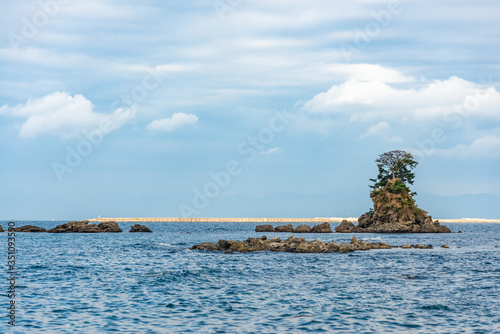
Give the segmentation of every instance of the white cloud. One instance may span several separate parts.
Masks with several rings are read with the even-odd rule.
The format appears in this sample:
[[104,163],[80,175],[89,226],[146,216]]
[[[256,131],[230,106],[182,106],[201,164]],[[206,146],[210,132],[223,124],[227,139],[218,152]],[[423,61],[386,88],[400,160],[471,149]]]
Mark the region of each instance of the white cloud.
[[153,130],[164,131],[169,132],[186,125],[194,124],[199,120],[197,116],[193,114],[176,113],[170,118],[158,119],[154,121],[147,125],[147,130]]
[[403,142],[403,139],[399,136],[393,134],[393,131],[391,126],[388,122],[384,121],[382,121],[372,126],[363,134],[362,134],[360,138],[373,137],[382,137],[385,141],[392,142]]
[[283,149],[280,147],[276,147],[272,148],[268,150],[260,152],[261,155],[280,154]]
[[415,79],[409,76],[406,76],[396,69],[386,67],[376,64],[335,64],[324,67],[324,70],[332,74],[332,76],[350,80],[363,81],[378,81],[388,83],[401,83],[415,81]]
[[439,155],[450,157],[468,158],[483,157],[500,157],[500,137],[492,135],[488,135],[475,140],[471,144],[467,145],[461,144],[454,147],[450,149],[437,149],[436,152]]
[[83,131],[88,131],[99,128],[100,124],[105,120],[110,124],[110,131],[117,129],[135,117],[135,111],[132,109],[117,109],[113,113],[108,115],[94,112],[94,105],[82,95],[78,94],[72,96],[65,92],[55,92],[38,99],[30,99],[24,104],[20,104],[11,108],[5,105],[0,110],[1,111],[20,118],[26,118],[19,133],[19,137],[34,137],[45,134],[60,136],[64,138],[71,137],[77,135]]
[[[349,79],[339,85],[335,85],[326,92],[320,93],[304,105],[304,109],[310,113],[337,114],[349,114],[351,121],[365,121],[382,118],[417,119],[435,119],[465,108],[471,115],[489,117],[499,117],[497,110],[500,106],[500,93],[493,87],[486,87],[454,76],[446,80],[436,80],[429,83],[425,82],[412,82],[410,88],[400,88],[389,85],[388,83],[401,81],[406,77],[389,70],[379,69],[381,79],[368,75],[363,77],[361,68],[352,71]],[[344,69],[348,73],[348,68]]]
[[376,136],[385,135],[391,130],[391,127],[389,123],[385,121],[382,121],[370,127],[365,134],[362,135],[362,137]]

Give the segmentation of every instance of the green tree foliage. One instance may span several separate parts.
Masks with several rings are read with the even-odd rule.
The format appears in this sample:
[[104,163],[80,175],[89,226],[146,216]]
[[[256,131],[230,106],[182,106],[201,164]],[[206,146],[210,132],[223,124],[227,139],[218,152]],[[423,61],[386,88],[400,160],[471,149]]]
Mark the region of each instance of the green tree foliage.
[[[415,174],[411,172],[418,164],[411,153],[399,150],[392,151],[381,154],[375,162],[377,163],[378,171],[378,175],[376,179],[370,179],[374,184],[370,186],[374,190],[385,186],[389,180],[398,178],[404,183],[413,184]],[[411,195],[416,195],[416,193],[412,193]]]

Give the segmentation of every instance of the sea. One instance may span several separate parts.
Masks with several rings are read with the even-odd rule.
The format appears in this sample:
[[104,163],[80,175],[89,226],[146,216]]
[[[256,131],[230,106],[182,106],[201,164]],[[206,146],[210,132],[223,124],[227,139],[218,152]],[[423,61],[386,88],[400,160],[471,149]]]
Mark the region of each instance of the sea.
[[[263,235],[254,231],[256,223],[160,223],[145,223],[154,233],[127,233],[133,223],[119,223],[124,233],[112,234],[73,234],[15,233],[15,297],[10,292],[9,278],[7,233],[0,234],[4,274],[1,295],[0,333],[7,333],[500,333],[500,224],[445,224],[454,232],[450,234],[355,234],[360,240],[388,242],[392,245],[417,244],[433,245],[434,249],[400,249],[359,251],[347,254],[302,254],[265,252],[228,254],[189,250],[191,246],[204,242],[216,242],[220,239],[240,240]],[[327,234],[300,234],[308,240],[349,242],[354,234],[331,233]],[[16,221],[16,227],[31,224],[49,229],[65,222]],[[10,304],[15,301],[15,326],[9,325]],[[290,237],[291,233],[263,233],[269,236]],[[1,225],[6,229],[9,222],[3,221]],[[445,244],[451,248],[441,248]]]

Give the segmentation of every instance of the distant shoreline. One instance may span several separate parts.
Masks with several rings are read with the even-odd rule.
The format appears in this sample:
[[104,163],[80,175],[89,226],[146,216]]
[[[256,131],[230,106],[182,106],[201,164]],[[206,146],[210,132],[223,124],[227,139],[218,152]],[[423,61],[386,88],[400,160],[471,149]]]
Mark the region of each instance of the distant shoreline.
[[[325,222],[334,223],[339,223],[343,220],[345,220],[356,223],[358,218],[352,217],[343,218],[339,217],[327,217],[305,218],[207,218],[192,218],[170,217],[165,217],[161,218],[157,217],[135,217],[133,218],[97,218],[87,219],[91,222],[106,222],[110,221],[119,222],[199,222],[228,223],[232,222],[251,223],[321,223]],[[442,223],[500,223],[500,219],[465,218],[459,219],[435,219]]]

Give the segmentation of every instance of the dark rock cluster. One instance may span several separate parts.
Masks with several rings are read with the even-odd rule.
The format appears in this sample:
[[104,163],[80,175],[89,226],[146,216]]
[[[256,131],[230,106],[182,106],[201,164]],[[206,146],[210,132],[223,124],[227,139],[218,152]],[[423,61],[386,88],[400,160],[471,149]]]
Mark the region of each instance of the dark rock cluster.
[[122,231],[116,222],[104,222],[97,224],[89,224],[89,221],[85,220],[86,221],[74,221],[59,225],[52,229],[47,232],[52,233],[118,233]]
[[136,224],[132,226],[129,232],[136,233],[151,233],[152,231],[147,227],[144,225]]
[[291,224],[281,226],[277,226],[275,229],[272,225],[259,225],[255,228],[255,232],[278,232],[301,233],[331,233],[333,232],[328,222],[323,223],[312,227],[308,225],[299,225],[294,229],[293,225]]
[[36,233],[42,233],[47,232],[47,230],[43,228],[36,226],[30,225],[27,225],[23,226],[11,229],[15,232],[19,232]]
[[429,220],[422,224],[416,224],[409,222],[397,222],[399,221],[388,223],[376,223],[367,227],[363,228],[345,220],[341,222],[341,224],[335,228],[335,231],[339,233],[450,233],[451,231],[447,226],[440,225],[439,221],[433,221],[429,219]]
[[216,251],[221,251],[229,254],[235,252],[244,253],[262,251],[302,253],[331,253],[336,252],[345,253],[353,251],[376,249],[389,249],[398,246],[392,246],[388,243],[359,241],[355,236],[350,243],[344,243],[340,244],[335,241],[329,242],[321,241],[317,240],[307,241],[303,238],[299,238],[292,236],[285,240],[281,240],[278,236],[268,239],[265,235],[260,238],[250,238],[245,241],[223,240],[219,240],[217,244],[208,242],[193,246],[189,249],[195,250]]

